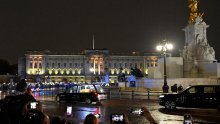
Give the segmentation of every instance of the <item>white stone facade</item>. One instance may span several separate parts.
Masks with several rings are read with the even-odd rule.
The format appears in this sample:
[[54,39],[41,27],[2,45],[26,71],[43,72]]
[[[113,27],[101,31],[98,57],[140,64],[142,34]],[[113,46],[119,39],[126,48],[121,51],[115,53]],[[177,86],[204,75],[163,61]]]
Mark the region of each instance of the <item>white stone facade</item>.
[[216,61],[215,56],[215,52],[213,48],[213,47],[210,46],[207,39],[207,37],[206,30],[209,26],[199,17],[198,16],[195,22],[196,23],[189,24],[183,29],[185,32],[185,45],[182,53],[184,61],[206,61],[211,62]]
[[[166,68],[167,78],[182,78],[183,76],[183,61],[182,57],[167,57],[166,60]],[[156,67],[150,67],[149,70],[149,76],[147,77],[152,78],[163,78],[164,76],[164,59],[162,58],[158,60],[158,66]]]
[[151,56],[133,54],[127,55],[110,55],[108,50],[85,50],[84,53],[78,54],[55,54],[48,51],[31,51],[27,52],[23,58],[26,63],[20,61],[19,66],[24,68],[18,71],[20,75],[25,75],[27,79],[31,81],[54,82],[60,82],[64,81],[71,82],[90,82],[92,79],[97,81],[101,80],[105,75],[107,71],[110,78],[110,82],[117,82],[119,73],[122,67],[122,71],[126,76],[130,75],[131,68],[135,68],[136,67],[146,74],[149,67],[156,67],[157,65],[158,56],[153,55]]
[[184,75],[183,77],[199,78],[204,77],[208,78],[211,77],[215,77],[215,78],[219,77],[218,71],[219,72],[218,64],[216,61],[215,56],[215,52],[213,48],[213,47],[210,46],[208,42],[207,37],[206,31],[209,26],[199,17],[197,17],[194,23],[189,24],[184,28],[185,34],[185,44],[184,48],[182,52],[182,56],[184,61]]
[[[168,80],[167,78],[167,83],[169,86],[170,87],[175,84],[180,85],[182,85],[184,89],[191,85],[200,85],[209,84],[211,85],[220,84],[220,83],[219,81],[218,83],[216,78],[169,78]],[[162,79],[150,79],[144,78],[143,80],[142,78],[140,82],[144,82],[144,86],[145,88],[149,88],[153,90],[155,89],[156,90],[162,90],[162,88],[164,80]]]

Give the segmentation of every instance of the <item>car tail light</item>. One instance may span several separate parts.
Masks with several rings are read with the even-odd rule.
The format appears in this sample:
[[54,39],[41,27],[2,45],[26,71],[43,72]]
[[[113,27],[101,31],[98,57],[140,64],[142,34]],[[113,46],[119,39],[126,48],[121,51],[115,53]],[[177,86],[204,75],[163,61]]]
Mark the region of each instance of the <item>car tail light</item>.
[[95,96],[98,96],[98,93],[95,93]]

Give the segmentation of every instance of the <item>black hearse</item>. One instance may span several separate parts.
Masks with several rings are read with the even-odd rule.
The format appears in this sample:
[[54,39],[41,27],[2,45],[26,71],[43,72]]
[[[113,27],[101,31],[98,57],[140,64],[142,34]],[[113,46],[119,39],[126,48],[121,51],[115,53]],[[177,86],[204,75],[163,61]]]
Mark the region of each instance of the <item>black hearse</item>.
[[76,85],[68,89],[63,93],[61,93],[57,94],[56,99],[58,102],[63,101],[70,102],[74,101],[74,102],[78,101],[79,102],[85,102],[89,104],[91,104],[93,102],[99,102],[103,100],[107,99],[107,95],[104,91],[100,85],[96,84],[84,84],[82,85]]
[[174,93],[170,94],[169,93],[165,94],[161,94],[159,97],[159,104],[163,106],[168,109],[174,109],[177,107],[181,107],[200,108],[218,108],[216,109],[220,110],[220,85],[193,85],[195,86],[191,86],[182,91],[178,93]]

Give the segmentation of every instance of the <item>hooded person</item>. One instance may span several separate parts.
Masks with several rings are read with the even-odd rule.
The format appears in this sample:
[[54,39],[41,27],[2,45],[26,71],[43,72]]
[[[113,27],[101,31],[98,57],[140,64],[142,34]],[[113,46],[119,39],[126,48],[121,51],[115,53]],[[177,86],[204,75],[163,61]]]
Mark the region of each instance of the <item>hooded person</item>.
[[16,90],[18,93],[22,93],[26,92],[27,88],[27,84],[25,80],[26,79],[22,79],[16,86]]
[[16,92],[13,94],[6,96],[3,100],[4,104],[1,110],[2,113],[4,113],[4,115],[1,120],[5,118],[6,119],[2,121],[5,122],[9,121],[12,124],[16,124],[22,122],[22,116],[29,111],[29,106],[30,102],[36,102],[36,100],[33,96],[26,93],[27,88],[27,84],[25,80],[23,78],[16,86]]

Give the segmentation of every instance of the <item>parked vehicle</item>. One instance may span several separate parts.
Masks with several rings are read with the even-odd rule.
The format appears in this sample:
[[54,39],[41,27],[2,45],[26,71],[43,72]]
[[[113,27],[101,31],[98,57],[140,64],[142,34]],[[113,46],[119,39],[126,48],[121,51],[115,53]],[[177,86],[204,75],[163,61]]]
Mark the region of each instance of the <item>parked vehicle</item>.
[[63,93],[57,94],[56,99],[58,102],[63,101],[70,102],[75,101],[82,102],[86,102],[87,104],[91,104],[93,102],[101,102],[103,100],[107,99],[107,95],[104,91],[100,85],[96,84],[85,84],[81,85],[76,85],[72,87],[71,87],[68,89]]
[[163,94],[159,96],[159,104],[163,106],[168,109],[174,109],[177,107],[183,107],[202,108],[218,108],[220,111],[220,85],[194,85],[196,86],[191,86],[182,91],[178,93],[167,94]]

